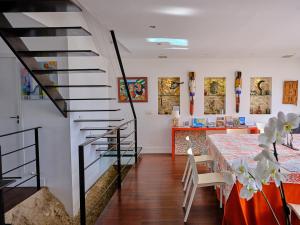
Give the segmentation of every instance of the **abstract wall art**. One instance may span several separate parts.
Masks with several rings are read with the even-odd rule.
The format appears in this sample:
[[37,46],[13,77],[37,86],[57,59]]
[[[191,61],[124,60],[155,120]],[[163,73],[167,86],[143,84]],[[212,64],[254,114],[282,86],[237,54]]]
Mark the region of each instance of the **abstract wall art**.
[[[133,102],[148,102],[148,82],[147,77],[127,77],[127,82],[130,94],[131,97]],[[124,82],[123,78],[118,78],[118,98],[120,103],[121,103],[129,102],[129,100],[125,86],[125,82]]]
[[298,81],[284,81],[283,94],[283,104],[290,104],[297,105],[298,99]]
[[173,110],[173,107],[179,107],[180,109],[180,85],[182,84],[180,81],[180,77],[161,77],[159,78],[158,79],[158,114],[163,115],[171,115]]
[[189,92],[190,108],[190,115],[193,116],[194,114],[194,109],[195,97],[196,85],[195,76],[195,72],[189,72],[188,77],[189,75]]
[[[22,99],[27,100],[35,100],[48,99],[48,98],[37,83],[23,66],[20,67],[21,85],[21,91]],[[57,69],[57,61],[46,61],[44,62],[39,62],[40,69],[44,70],[51,69]],[[49,79],[55,83],[53,84],[58,84],[58,78],[57,74],[56,74],[50,73],[52,74],[46,74],[42,76],[48,76]]]
[[204,114],[225,114],[226,112],[226,78],[224,77],[207,77],[205,78],[204,79]]
[[252,77],[250,80],[250,114],[271,114],[272,102],[272,78],[270,77]]

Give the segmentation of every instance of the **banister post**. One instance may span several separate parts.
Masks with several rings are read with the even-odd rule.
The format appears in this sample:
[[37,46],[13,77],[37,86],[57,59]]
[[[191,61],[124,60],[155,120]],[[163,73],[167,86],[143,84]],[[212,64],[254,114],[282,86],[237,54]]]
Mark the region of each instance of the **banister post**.
[[40,159],[39,154],[39,136],[38,129],[40,128],[36,128],[34,129],[35,143],[35,150],[36,166],[36,176],[37,190],[40,190],[41,186],[40,185],[40,166],[39,157]]
[[78,150],[79,158],[79,185],[80,191],[79,189],[80,195],[80,225],[86,225],[86,215],[85,196],[85,178],[84,159],[84,146],[80,145]]
[[118,189],[121,189],[122,176],[121,171],[121,142],[120,133],[120,129],[121,128],[117,129],[117,157],[117,183]]

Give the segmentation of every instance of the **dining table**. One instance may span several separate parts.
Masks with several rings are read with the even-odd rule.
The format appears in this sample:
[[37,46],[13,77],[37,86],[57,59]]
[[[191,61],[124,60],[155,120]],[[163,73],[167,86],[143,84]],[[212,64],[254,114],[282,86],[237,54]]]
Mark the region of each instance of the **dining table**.
[[[245,160],[248,164],[250,170],[256,168],[256,163],[253,158],[263,150],[258,143],[258,134],[215,134],[207,136],[208,153],[214,157],[215,161],[215,171],[229,171],[233,172],[233,164],[238,160]],[[262,193],[258,192],[249,200],[240,198],[239,193],[242,187],[241,183],[237,182],[232,185],[227,185],[223,188],[224,210],[223,225],[275,225],[277,224],[272,213],[267,204]],[[280,164],[281,172],[284,176],[283,185],[287,203],[300,204],[300,151],[292,149],[281,144],[277,144],[276,147],[278,154],[278,159]],[[279,190],[272,181],[269,184],[263,185],[263,190],[277,217],[281,225],[285,225],[285,215]],[[293,145],[295,149],[300,148],[300,134],[293,135],[294,140]],[[300,225],[300,220],[292,213],[292,225]]]

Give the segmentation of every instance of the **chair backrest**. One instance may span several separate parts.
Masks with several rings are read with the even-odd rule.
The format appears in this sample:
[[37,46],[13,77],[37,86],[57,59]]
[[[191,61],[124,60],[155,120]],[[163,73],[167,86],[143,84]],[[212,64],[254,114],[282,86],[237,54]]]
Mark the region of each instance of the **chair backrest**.
[[194,155],[191,148],[189,148],[187,152],[188,152],[189,161],[191,170],[192,170],[192,180],[195,186],[196,185],[198,184],[198,173],[196,164]]
[[256,127],[259,129],[261,134],[264,133],[264,129],[265,125],[264,123],[256,123]]

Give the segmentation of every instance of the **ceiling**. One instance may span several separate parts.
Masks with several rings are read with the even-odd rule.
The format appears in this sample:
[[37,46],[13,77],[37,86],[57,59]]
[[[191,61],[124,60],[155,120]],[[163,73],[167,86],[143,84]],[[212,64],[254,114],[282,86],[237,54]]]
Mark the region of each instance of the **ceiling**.
[[[114,29],[119,40],[128,50],[126,57],[139,58],[156,58],[160,56],[166,56],[170,58],[229,58],[252,57],[281,57],[285,55],[291,55],[300,56],[300,0],[253,0],[249,1],[243,0],[80,0],[81,4],[103,24],[110,29]],[[171,46],[165,43],[160,45],[146,42],[146,38],[178,38],[187,39],[189,43],[188,50],[166,49]],[[148,26],[157,26],[152,29]],[[173,15],[175,14],[187,14],[185,15]]]

